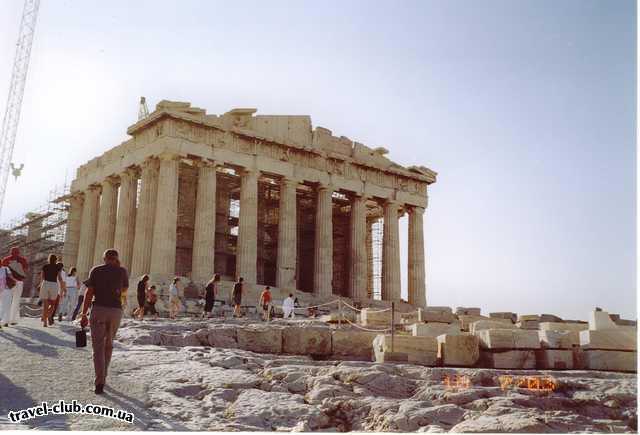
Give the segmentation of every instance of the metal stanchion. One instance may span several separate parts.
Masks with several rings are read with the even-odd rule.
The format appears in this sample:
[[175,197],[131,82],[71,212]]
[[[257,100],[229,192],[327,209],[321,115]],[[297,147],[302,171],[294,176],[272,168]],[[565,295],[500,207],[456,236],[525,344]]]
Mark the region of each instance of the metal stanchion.
[[391,304],[391,352],[394,352],[394,345],[395,325],[395,302],[392,301]]

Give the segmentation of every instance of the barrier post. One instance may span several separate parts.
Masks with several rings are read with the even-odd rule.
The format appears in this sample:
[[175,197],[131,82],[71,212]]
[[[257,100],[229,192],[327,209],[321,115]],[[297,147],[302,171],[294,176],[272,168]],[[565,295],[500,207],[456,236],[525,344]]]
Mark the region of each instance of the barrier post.
[[394,352],[394,345],[395,325],[395,302],[392,301],[391,304],[391,352]]

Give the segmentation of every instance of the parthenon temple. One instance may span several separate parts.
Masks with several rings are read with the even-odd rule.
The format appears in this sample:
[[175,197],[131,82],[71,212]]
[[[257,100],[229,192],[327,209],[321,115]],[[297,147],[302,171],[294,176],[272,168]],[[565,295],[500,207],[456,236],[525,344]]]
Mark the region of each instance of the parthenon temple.
[[[406,267],[408,304],[426,306],[424,215],[428,200],[427,187],[436,181],[436,173],[423,166],[402,167],[388,159],[386,148],[371,148],[321,127],[312,128],[310,116],[255,115],[257,109],[234,109],[222,115],[211,115],[189,103],[165,101],[158,103],[154,111],[127,129],[131,138],[79,167],[68,196],[69,210],[64,249],[64,264],[77,266],[80,278],[84,278],[93,265],[100,263],[104,250],[113,246],[119,251],[121,262],[134,279],[146,273],[159,282],[180,275],[199,287],[217,272],[225,283],[242,276],[249,285],[268,285],[281,291],[301,291],[320,297],[344,296],[360,302],[373,298],[375,268],[379,269],[379,298],[385,301],[401,301],[401,268]],[[407,264],[401,266],[399,217],[408,214]],[[380,254],[376,258],[372,232],[376,224],[381,230]]]

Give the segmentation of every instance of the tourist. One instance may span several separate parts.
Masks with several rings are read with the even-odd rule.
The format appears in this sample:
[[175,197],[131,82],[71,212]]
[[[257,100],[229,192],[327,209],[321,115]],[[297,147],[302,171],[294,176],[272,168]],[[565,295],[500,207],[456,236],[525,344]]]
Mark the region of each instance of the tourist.
[[60,271],[61,271],[57,262],[57,256],[54,254],[50,254],[48,258],[48,263],[44,265],[41,272],[40,297],[43,302],[42,320],[44,328],[53,324],[53,314],[55,309],[55,305],[59,292],[59,288],[64,288],[64,284],[61,277]]
[[148,290],[148,282],[150,278],[146,273],[137,284],[137,298],[138,308],[134,309],[133,316],[135,317],[137,316],[139,320],[142,320],[144,315],[144,308],[146,299],[146,295]]
[[216,294],[218,293],[218,289],[220,278],[220,274],[215,274],[213,278],[208,282],[205,288],[205,305],[204,309],[203,318],[209,317],[210,319],[213,308]]
[[80,283],[78,298],[77,303],[72,315],[71,320],[73,322],[76,318],[78,313],[79,313],[83,303],[87,287],[84,283]]
[[169,292],[170,299],[169,300],[169,316],[171,319],[175,319],[180,309],[181,305],[181,301],[179,295],[179,290],[176,284],[179,282],[179,278],[175,277],[170,287]]
[[235,284],[232,293],[232,300],[234,307],[233,317],[241,317],[241,306],[243,289],[244,285],[244,281],[242,277],[239,277],[238,281]]
[[66,317],[66,320],[71,321],[72,313],[76,305],[78,299],[78,295],[79,281],[77,277],[77,269],[73,266],[66,275],[64,279],[66,288],[65,296],[60,313]]
[[153,314],[155,319],[159,318],[159,314],[156,309],[155,305],[157,301],[157,295],[155,292],[157,286],[153,285],[147,290],[146,299],[144,307],[143,314]]
[[[64,308],[64,302],[67,294],[66,289],[66,280],[67,276],[66,272],[64,268],[64,264],[60,261],[56,262],[60,270],[60,280],[61,284],[59,284],[58,289],[58,295],[55,302],[54,307],[51,313],[51,315],[53,318],[57,312],[59,316],[57,321],[62,321],[62,312]],[[53,323],[53,320],[50,322]]]
[[9,323],[15,325],[18,321],[20,317],[20,301],[23,291],[24,280],[29,269],[28,262],[25,257],[21,256],[19,248],[13,247],[10,251],[10,255],[2,259],[2,266],[8,267],[12,278],[17,282],[11,290],[12,294],[12,298],[10,312]]
[[[9,326],[11,319],[11,314],[13,295],[12,289],[7,281],[12,279],[10,270],[6,267],[0,267],[0,323],[5,326]],[[17,280],[14,280],[14,287],[17,283]]]
[[290,293],[288,297],[283,301],[282,309],[284,314],[285,319],[289,318],[293,318],[295,317],[294,308],[294,301],[293,294]]
[[271,302],[272,298],[271,296],[270,287],[266,286],[260,296],[259,302],[259,306],[261,307],[263,319],[265,321],[270,321],[271,317],[270,315],[271,307]]
[[[122,307],[121,296],[128,288],[128,274],[126,270],[118,265],[118,252],[113,249],[107,249],[104,254],[104,264],[93,267],[85,283],[87,288],[81,315],[81,327],[85,327],[90,323],[90,327],[95,375],[95,394],[102,394],[105,384],[112,353],[114,339],[122,317]],[[87,312],[93,300],[90,322],[87,317]]]

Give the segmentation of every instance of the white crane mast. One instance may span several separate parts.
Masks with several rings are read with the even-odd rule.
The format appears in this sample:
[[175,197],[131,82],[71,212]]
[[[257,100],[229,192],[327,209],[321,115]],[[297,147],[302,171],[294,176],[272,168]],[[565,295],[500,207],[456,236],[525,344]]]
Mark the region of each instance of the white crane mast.
[[25,0],[16,49],[7,102],[0,135],[0,216],[2,211],[18,126],[28,69],[32,44],[38,12],[40,0]]

